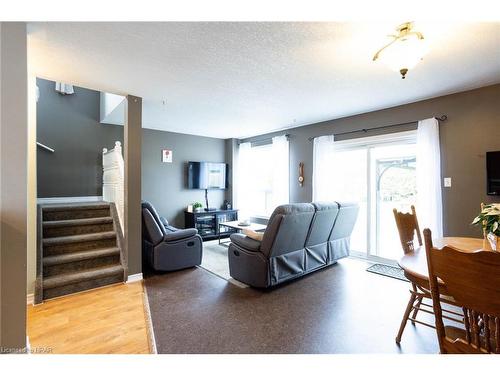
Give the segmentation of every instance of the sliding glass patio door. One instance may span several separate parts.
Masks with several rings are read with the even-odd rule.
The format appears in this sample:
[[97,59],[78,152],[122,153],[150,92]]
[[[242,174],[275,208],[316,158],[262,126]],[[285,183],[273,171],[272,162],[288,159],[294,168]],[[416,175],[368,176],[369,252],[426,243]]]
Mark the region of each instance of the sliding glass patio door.
[[394,135],[372,137],[368,138],[336,142],[333,164],[337,178],[332,187],[333,196],[340,201],[355,201],[359,203],[360,209],[359,216],[351,238],[351,248],[354,254],[365,256],[371,258],[382,258],[388,260],[396,260],[401,254],[401,247],[397,230],[392,212],[393,208],[406,211],[416,202],[416,149],[414,132],[407,132]]

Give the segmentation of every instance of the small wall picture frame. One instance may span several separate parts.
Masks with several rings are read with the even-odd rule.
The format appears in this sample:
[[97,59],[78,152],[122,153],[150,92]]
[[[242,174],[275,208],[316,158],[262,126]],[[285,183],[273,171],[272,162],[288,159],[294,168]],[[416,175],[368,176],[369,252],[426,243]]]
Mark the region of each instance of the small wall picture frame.
[[173,158],[173,154],[172,150],[164,149],[162,151],[162,162],[165,163],[172,163]]

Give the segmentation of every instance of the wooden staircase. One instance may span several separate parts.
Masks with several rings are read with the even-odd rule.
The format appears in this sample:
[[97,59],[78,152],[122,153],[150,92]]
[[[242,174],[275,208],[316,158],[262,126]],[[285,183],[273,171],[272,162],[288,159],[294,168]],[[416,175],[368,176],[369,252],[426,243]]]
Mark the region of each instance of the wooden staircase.
[[124,281],[125,273],[119,235],[121,233],[115,209],[107,202],[39,205],[39,226],[37,278],[35,298],[35,304],[48,299]]

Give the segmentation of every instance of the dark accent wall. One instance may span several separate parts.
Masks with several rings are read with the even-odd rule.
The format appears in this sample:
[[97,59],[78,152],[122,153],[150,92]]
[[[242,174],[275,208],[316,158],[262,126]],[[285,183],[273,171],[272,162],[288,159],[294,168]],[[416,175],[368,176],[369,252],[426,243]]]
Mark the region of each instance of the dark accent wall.
[[[196,161],[225,162],[225,141],[221,139],[197,136],[147,129],[143,129],[142,148],[142,198],[151,202],[160,214],[166,218],[173,226],[184,228],[184,211],[188,205],[197,201],[205,205],[204,196],[204,190],[187,190],[187,161]],[[210,207],[221,208],[225,195],[225,190],[208,190]],[[161,153],[163,149],[173,150],[173,163],[161,163]]]
[[37,79],[40,95],[37,105],[37,141],[56,150],[53,154],[37,146],[37,185],[38,197],[102,196],[102,149],[105,147],[109,149],[114,147],[114,142],[119,141],[123,143],[123,126],[103,124],[99,123],[100,109],[100,92],[75,86],[75,95],[61,95],[55,91],[55,82]]
[[[290,202],[309,202],[312,198],[312,173],[313,145],[309,137],[331,134],[354,130],[375,128],[386,125],[408,122],[446,114],[449,119],[440,125],[442,177],[452,177],[452,188],[443,188],[443,206],[444,234],[448,236],[481,236],[480,231],[469,224],[478,212],[481,202],[498,202],[500,197],[486,196],[486,177],[485,152],[500,150],[500,84],[477,89],[358,115],[290,129],[286,131],[290,136]],[[391,132],[415,129],[416,124],[396,128],[367,132],[368,136]],[[305,180],[303,188],[298,185],[298,162],[305,162]],[[284,133],[284,131],[246,139],[253,141]]]
[[124,174],[125,179],[124,194],[125,207],[124,218],[124,228],[125,246],[127,263],[126,268],[127,276],[137,274],[142,272],[142,242],[141,237],[142,233],[141,226],[142,219],[141,204],[141,166],[142,162],[141,158],[142,134],[142,98],[129,95],[126,98],[126,106],[125,121]]
[[[75,94],[63,96],[54,91],[55,82],[37,79],[40,95],[37,105],[37,140],[56,150],[54,154],[38,147],[37,152],[37,183],[38,197],[98,196],[102,195],[102,148],[112,148],[118,139],[123,144],[124,126],[99,124],[100,92],[75,86]],[[204,190],[187,190],[186,185],[186,161],[204,161],[225,162],[229,158],[231,176],[231,167],[232,153],[226,154],[225,140],[147,129],[142,129],[142,197],[149,200],[155,205],[159,212],[175,225],[180,227],[184,226],[184,211],[188,204],[198,201],[204,204]],[[221,207],[227,192],[212,190],[209,194],[210,205],[217,208]],[[161,149],[173,149],[173,163],[161,163]]]

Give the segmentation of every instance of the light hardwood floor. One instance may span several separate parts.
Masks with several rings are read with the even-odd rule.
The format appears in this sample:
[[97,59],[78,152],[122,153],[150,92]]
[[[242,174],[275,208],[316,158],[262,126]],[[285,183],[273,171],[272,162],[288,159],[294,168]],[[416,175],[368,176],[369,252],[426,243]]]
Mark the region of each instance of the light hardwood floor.
[[126,284],[120,284],[50,300],[36,306],[28,306],[28,319],[27,326],[30,345],[33,352],[70,353],[74,354],[95,353],[140,353],[145,354],[153,352],[148,336],[148,322],[144,307],[144,291],[142,281]]

